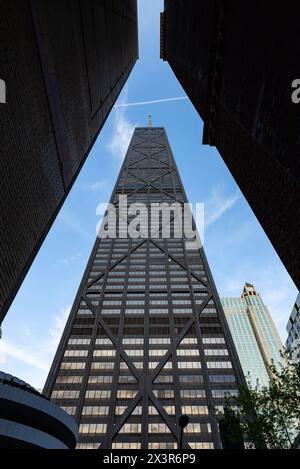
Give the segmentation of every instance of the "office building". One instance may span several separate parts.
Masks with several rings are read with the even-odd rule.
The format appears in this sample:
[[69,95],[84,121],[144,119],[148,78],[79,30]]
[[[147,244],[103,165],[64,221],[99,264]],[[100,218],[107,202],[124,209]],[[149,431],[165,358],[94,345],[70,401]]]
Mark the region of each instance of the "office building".
[[284,362],[279,351],[284,349],[275,325],[268,309],[264,304],[261,297],[252,284],[246,283],[242,294],[240,298],[222,298],[221,301],[230,330],[240,361],[246,379],[254,386],[258,383],[263,386],[268,386],[272,375],[268,365],[273,359],[275,364]]
[[[159,127],[136,128],[112,195],[111,203],[120,216],[121,223],[113,238],[97,238],[46,383],[44,393],[74,417],[79,426],[79,448],[148,449],[173,449],[178,447],[180,440],[179,418],[183,413],[191,418],[184,432],[183,447],[196,449],[221,448],[221,443],[215,410],[222,410],[225,395],[236,395],[237,383],[243,382],[242,372],[203,248],[191,245],[186,234],[176,237],[174,220],[182,215],[175,212],[169,220],[147,216],[149,210],[161,203],[169,205],[177,202],[180,208],[187,200],[165,131]],[[127,236],[125,231],[134,221],[131,210],[133,203],[142,204],[140,223],[133,236]],[[109,217],[103,221],[102,229],[109,225]],[[163,229],[170,226],[170,234],[163,235]],[[127,195],[126,206],[122,200]]]
[[0,149],[1,154],[0,187],[0,324],[3,319],[41,245],[84,163],[89,152],[130,73],[138,57],[137,12],[136,0],[79,0],[3,0],[0,7],[1,26],[0,33],[0,76],[6,104],[1,104]]
[[298,65],[300,25],[299,21],[300,5],[276,0],[271,4],[257,0],[245,1],[223,0],[165,0],[165,10],[161,18],[161,57],[167,61],[204,122],[203,143],[215,146],[238,185],[296,285],[300,290],[300,252],[299,248],[300,228],[300,176],[299,101],[299,69]]

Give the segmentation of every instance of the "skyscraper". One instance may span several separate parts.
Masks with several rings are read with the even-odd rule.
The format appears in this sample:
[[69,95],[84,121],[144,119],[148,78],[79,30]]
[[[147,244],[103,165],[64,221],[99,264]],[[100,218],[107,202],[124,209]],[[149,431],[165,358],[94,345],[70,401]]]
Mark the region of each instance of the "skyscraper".
[[258,379],[260,385],[268,385],[271,377],[271,373],[268,367],[272,359],[276,363],[284,363],[279,352],[283,349],[283,345],[271,316],[261,297],[252,284],[246,283],[242,292],[241,298],[222,298],[221,301],[230,330],[240,361],[245,377],[250,373],[250,383],[255,386]]
[[297,59],[299,55],[299,20],[300,6],[298,2],[291,8],[288,3],[274,0],[271,10],[268,3],[257,0],[240,1],[228,0],[165,0],[165,10],[162,15],[161,40],[161,57],[169,63],[176,76],[203,120],[204,124],[203,144],[215,145],[292,278],[300,291],[300,251],[299,247],[300,229],[300,174],[299,105],[291,96],[298,93],[293,83],[299,83]]
[[300,292],[298,295],[288,322],[286,328],[288,333],[288,337],[286,341],[286,348],[292,351],[293,358],[296,362],[300,362]]
[[[140,237],[127,237],[123,230],[127,227],[124,211],[120,228],[115,239],[103,239],[97,238],[44,389],[44,393],[73,416],[79,424],[79,448],[132,448],[177,448],[180,436],[177,422],[181,414],[187,414],[191,420],[185,430],[184,447],[199,448],[217,448],[221,446],[218,427],[213,408],[222,406],[225,394],[236,394],[236,383],[243,380],[242,372],[207,261],[203,249],[186,244],[187,236],[174,237],[175,227],[172,216],[170,224],[161,217],[158,222],[151,219],[151,230],[141,226],[147,215],[141,208],[177,202],[181,208],[187,200],[164,128],[151,128],[149,121],[149,128],[136,128],[111,198],[111,203],[121,213],[121,197],[127,196],[126,208],[134,203],[140,204],[141,214]],[[160,236],[166,225],[171,225],[170,236]],[[128,215],[129,225],[135,219]]]
[[137,16],[137,0],[92,1],[54,0],[5,0],[0,2],[0,55],[2,91],[6,90],[6,104],[1,104],[0,149],[1,154],[0,189],[0,324],[3,319],[41,245],[84,163],[95,140],[106,120],[138,57]]

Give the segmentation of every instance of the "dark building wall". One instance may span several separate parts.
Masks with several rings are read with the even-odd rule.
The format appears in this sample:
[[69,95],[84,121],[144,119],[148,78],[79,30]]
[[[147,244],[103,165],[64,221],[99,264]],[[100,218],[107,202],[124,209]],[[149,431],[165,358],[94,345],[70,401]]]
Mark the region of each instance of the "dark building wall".
[[169,62],[175,74],[204,121],[204,143],[216,146],[295,283],[300,288],[300,252],[299,247],[300,225],[300,161],[299,134],[300,128],[299,107],[291,102],[292,81],[299,77],[298,57],[300,52],[298,37],[300,33],[299,18],[299,5],[290,5],[281,1],[274,1],[271,6],[266,2],[255,1],[239,2],[231,0],[166,0],[162,36],[162,57]]
[[[132,449],[136,448],[165,449],[176,448],[179,442],[178,419],[182,413],[190,415],[190,423],[185,431],[184,447],[196,449],[219,448],[221,444],[216,417],[212,408],[224,405],[225,394],[236,393],[237,383],[243,382],[243,375],[203,248],[187,248],[185,235],[175,237],[173,227],[170,237],[151,236],[150,223],[148,233],[139,238],[121,237],[117,229],[117,237],[96,240],[95,244],[48,377],[44,390],[45,394],[75,418],[79,426],[78,449],[94,448]],[[187,199],[164,128],[136,128],[111,198],[111,203],[119,210],[119,195],[128,195],[127,203],[144,203],[149,210],[152,203],[183,204]],[[169,223],[159,220],[157,231]]]
[[4,317],[38,250],[85,160],[115,101],[127,79],[138,56],[137,15],[137,0],[46,0],[42,2],[34,0],[2,0],[0,6],[0,78],[5,80],[7,89],[7,104],[1,104],[0,149],[1,157],[0,176],[0,322]]

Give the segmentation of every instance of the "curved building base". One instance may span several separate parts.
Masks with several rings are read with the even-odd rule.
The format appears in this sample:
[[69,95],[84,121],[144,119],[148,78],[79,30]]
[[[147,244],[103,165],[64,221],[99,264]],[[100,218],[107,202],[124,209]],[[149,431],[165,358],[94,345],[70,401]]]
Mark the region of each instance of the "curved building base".
[[78,429],[74,420],[64,411],[55,405],[33,388],[24,382],[10,375],[0,372],[0,449],[6,449],[74,449],[76,445],[78,433]]

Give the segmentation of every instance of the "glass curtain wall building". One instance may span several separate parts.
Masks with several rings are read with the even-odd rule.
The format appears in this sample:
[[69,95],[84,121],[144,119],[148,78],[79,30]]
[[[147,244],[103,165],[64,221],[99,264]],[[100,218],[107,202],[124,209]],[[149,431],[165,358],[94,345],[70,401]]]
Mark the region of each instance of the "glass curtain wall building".
[[[79,448],[160,449],[177,448],[180,438],[178,417],[186,413],[190,418],[183,441],[184,448],[221,448],[219,430],[213,407],[222,408],[225,394],[236,394],[236,383],[243,380],[243,375],[208,264],[203,249],[187,249],[185,236],[173,238],[174,223],[171,223],[171,237],[161,238],[160,233],[164,223],[161,218],[153,231],[142,238],[121,238],[119,229],[115,239],[103,239],[97,238],[43,392],[76,419],[79,426]],[[154,203],[185,203],[187,200],[164,128],[136,128],[110,201],[120,212],[119,195],[128,196],[127,203],[144,203],[148,207]]]
[[268,367],[272,359],[277,363],[282,363],[283,361],[280,355],[283,345],[271,316],[261,297],[253,285],[246,282],[241,298],[222,298],[221,300],[229,327],[236,347],[243,370],[245,376],[252,385],[256,385],[258,379],[260,385],[268,385],[271,377],[271,373]]

